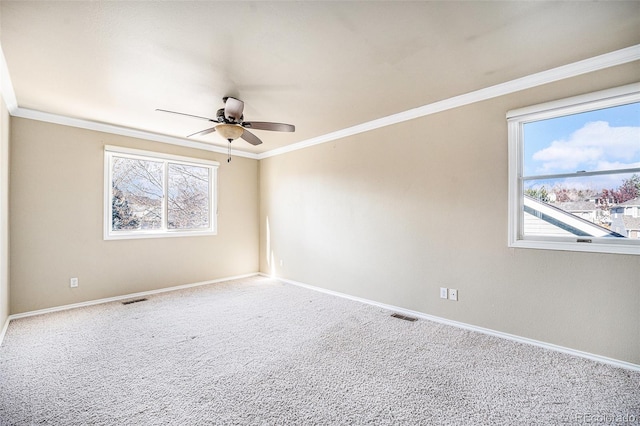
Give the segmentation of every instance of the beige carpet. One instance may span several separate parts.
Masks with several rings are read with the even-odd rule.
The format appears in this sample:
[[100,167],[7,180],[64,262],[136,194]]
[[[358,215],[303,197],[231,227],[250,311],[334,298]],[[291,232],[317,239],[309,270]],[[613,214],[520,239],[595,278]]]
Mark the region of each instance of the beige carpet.
[[305,425],[324,424],[424,425],[607,424],[640,424],[640,374],[555,352],[423,320],[411,322],[393,318],[383,309],[289,285],[271,279],[257,277],[150,296],[147,301],[125,305],[117,302],[11,321],[0,354],[0,425],[233,425]]

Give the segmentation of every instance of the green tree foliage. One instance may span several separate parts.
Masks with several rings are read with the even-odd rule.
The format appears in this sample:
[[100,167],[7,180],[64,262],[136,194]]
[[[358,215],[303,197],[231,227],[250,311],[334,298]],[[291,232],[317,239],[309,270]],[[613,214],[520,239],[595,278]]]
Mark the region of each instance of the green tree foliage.
[[548,203],[550,200],[549,194],[545,187],[543,186],[539,188],[533,188],[527,189],[523,192],[527,195],[540,201]]
[[116,230],[133,229],[137,229],[139,226],[139,222],[132,214],[132,212],[128,202],[121,190],[114,185],[113,184],[112,207],[112,229]]

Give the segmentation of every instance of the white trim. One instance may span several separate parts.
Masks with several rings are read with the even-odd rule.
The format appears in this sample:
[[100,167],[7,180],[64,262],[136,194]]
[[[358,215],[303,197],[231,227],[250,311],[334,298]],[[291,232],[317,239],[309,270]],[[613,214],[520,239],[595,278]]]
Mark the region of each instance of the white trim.
[[626,102],[636,102],[640,93],[640,83],[631,83],[631,84],[561,99],[534,105],[508,111],[505,117],[509,120],[530,121],[532,114],[537,121],[552,118],[563,115],[570,115],[575,113],[584,112],[584,104],[589,104],[588,110],[605,108],[622,104]]
[[[522,169],[522,163],[524,156],[521,144],[508,144],[508,229],[508,237],[507,246],[512,247],[513,243],[517,241],[519,237],[523,232],[523,220],[513,220],[524,210],[523,197],[520,198],[522,182],[519,178],[518,171]],[[507,126],[507,141],[522,140],[522,126],[512,121],[508,121]]]
[[[231,150],[232,155],[260,160],[361,133],[451,109],[505,95],[576,76],[640,60],[640,44],[639,44],[527,76],[436,102],[378,119],[278,148],[258,154],[237,150]],[[158,134],[114,125],[58,115],[19,107],[16,100],[3,53],[0,48],[0,77],[2,81],[2,92],[9,111],[12,116],[26,118],[58,124],[171,144],[226,154],[226,148],[202,142]]]
[[[635,255],[640,255],[640,247],[637,240],[632,240],[626,241],[628,245],[618,244],[608,244],[603,241],[607,239],[592,237],[577,237],[573,239],[576,241],[561,241],[559,236],[556,241],[551,239],[552,237],[546,240],[542,239],[519,239],[514,241],[510,241],[509,246],[513,248],[535,249],[580,252],[601,253]],[[583,239],[592,240],[592,243],[582,242],[577,242],[578,239]]]
[[259,160],[320,144],[402,122],[494,98],[572,77],[635,61],[640,60],[640,44],[629,47],[559,67],[520,78],[436,102],[334,132],[262,153],[257,156]]
[[217,167],[221,164],[216,161],[194,157],[181,156],[153,151],[143,150],[110,145],[105,145],[103,150],[110,152],[135,156],[149,157],[176,162],[180,162],[192,164],[201,164],[207,166],[213,166]]
[[[141,239],[150,238],[183,237],[217,236],[217,170],[220,164],[216,161],[156,152],[109,145],[104,145],[104,185],[103,240]],[[113,156],[153,161],[163,162],[163,172],[165,180],[163,188],[162,207],[162,224],[161,229],[117,231],[112,230],[112,164]],[[209,227],[205,229],[177,229],[173,230],[167,228],[167,197],[168,167],[169,163],[179,163],[198,166],[207,169],[209,174]]]
[[[130,137],[198,149],[224,154],[228,154],[228,148],[222,147],[208,143],[159,134],[141,130],[133,129],[115,125],[97,122],[84,119],[73,118],[25,108],[17,107],[14,111],[10,111],[12,116],[85,129]],[[257,159],[258,155],[254,153],[232,149],[230,153],[234,156]]]
[[223,282],[251,277],[259,275],[259,273],[256,272],[247,274],[188,284],[169,287],[153,290],[99,299],[83,302],[55,307],[43,309],[10,315],[7,321],[28,317],[46,314],[56,312],[84,307],[100,304],[129,299],[142,297],[195,287]]
[[448,319],[427,314],[371,300],[350,295],[279,277],[271,276],[267,274],[261,273],[259,275],[266,277],[273,278],[286,283],[312,290],[331,295],[382,308],[390,311],[397,312],[404,315],[412,316],[439,323],[504,339],[535,346],[567,354],[618,367],[640,372],[640,365],[578,350],[511,334]]
[[578,350],[494,330],[427,314],[367,299],[354,296],[288,279],[277,277],[259,272],[247,274],[206,281],[123,295],[32,311],[10,315],[7,319],[0,334],[0,347],[2,343],[10,321],[17,319],[112,302],[157,294],[228,281],[258,276],[276,279],[285,283],[370,305],[407,315],[493,336],[521,343],[527,344],[584,358],[618,367],[640,372],[640,365]]
[[2,345],[4,338],[8,329],[9,324],[12,318],[10,317],[12,316],[8,316],[6,319],[2,329],[0,332],[0,346]]
[[[564,174],[553,174],[534,176],[524,176],[524,124],[531,122],[545,120],[633,103],[640,101],[640,82],[627,85],[508,111],[506,115],[508,131],[508,246],[515,248],[620,254],[633,255],[640,255],[640,241],[632,239],[618,238],[602,238],[604,234],[593,233],[593,229],[581,225],[579,220],[571,220],[571,225],[588,233],[591,237],[570,237],[525,235],[523,221],[524,204],[532,205],[532,201],[526,200],[523,194],[523,181],[537,179],[551,179],[567,176],[588,176],[608,174],[634,173],[639,169],[606,170],[579,172]],[[540,205],[535,208],[550,216],[554,216],[553,209]]]

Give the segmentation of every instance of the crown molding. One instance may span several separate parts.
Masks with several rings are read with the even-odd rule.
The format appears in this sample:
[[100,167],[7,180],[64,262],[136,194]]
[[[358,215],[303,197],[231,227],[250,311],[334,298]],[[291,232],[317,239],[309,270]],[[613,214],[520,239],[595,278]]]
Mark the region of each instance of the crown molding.
[[[618,50],[495,85],[432,103],[309,139],[258,154],[240,150],[232,150],[231,155],[259,160],[279,155],[362,133],[452,109],[502,96],[584,74],[640,60],[640,44]],[[13,116],[132,137],[226,154],[228,149],[206,143],[98,122],[53,114],[19,107],[16,99],[3,52],[0,47],[0,88],[9,113]]]
[[[115,125],[70,117],[19,107],[12,83],[4,54],[0,45],[0,90],[10,116],[29,119],[107,133],[170,144],[224,154],[228,154],[227,148],[202,142],[175,137]],[[234,156],[256,159],[258,155],[254,153],[232,149],[230,153]]]
[[448,110],[506,95],[565,79],[635,61],[640,60],[640,44],[573,63],[537,73],[506,82],[436,102],[330,133],[262,153],[258,155],[258,159],[264,159],[361,133]]
[[[228,150],[225,148],[207,143],[159,134],[151,132],[98,122],[70,117],[29,109],[19,107],[10,115],[17,117],[74,127],[130,137],[186,147],[199,149],[218,153],[227,154]],[[231,154],[234,156],[256,159],[258,154],[231,149]]]

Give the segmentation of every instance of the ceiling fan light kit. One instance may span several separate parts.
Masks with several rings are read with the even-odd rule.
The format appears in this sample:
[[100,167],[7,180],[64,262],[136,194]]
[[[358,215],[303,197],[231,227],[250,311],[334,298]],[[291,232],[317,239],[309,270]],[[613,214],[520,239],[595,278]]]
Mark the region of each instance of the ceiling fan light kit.
[[263,143],[260,139],[246,129],[266,130],[270,131],[295,132],[295,126],[290,124],[267,122],[247,122],[243,121],[244,102],[238,99],[231,97],[224,97],[223,100],[225,107],[218,110],[215,119],[211,118],[162,109],[155,109],[158,111],[181,115],[209,121],[217,124],[213,127],[192,134],[187,136],[188,137],[205,135],[213,132],[217,132],[225,139],[229,142],[229,151],[228,162],[230,162],[231,156],[231,152],[230,143],[234,140],[240,138],[255,146]]
[[222,124],[216,125],[215,131],[219,133],[222,137],[230,142],[242,136],[245,130],[240,126],[236,124]]

